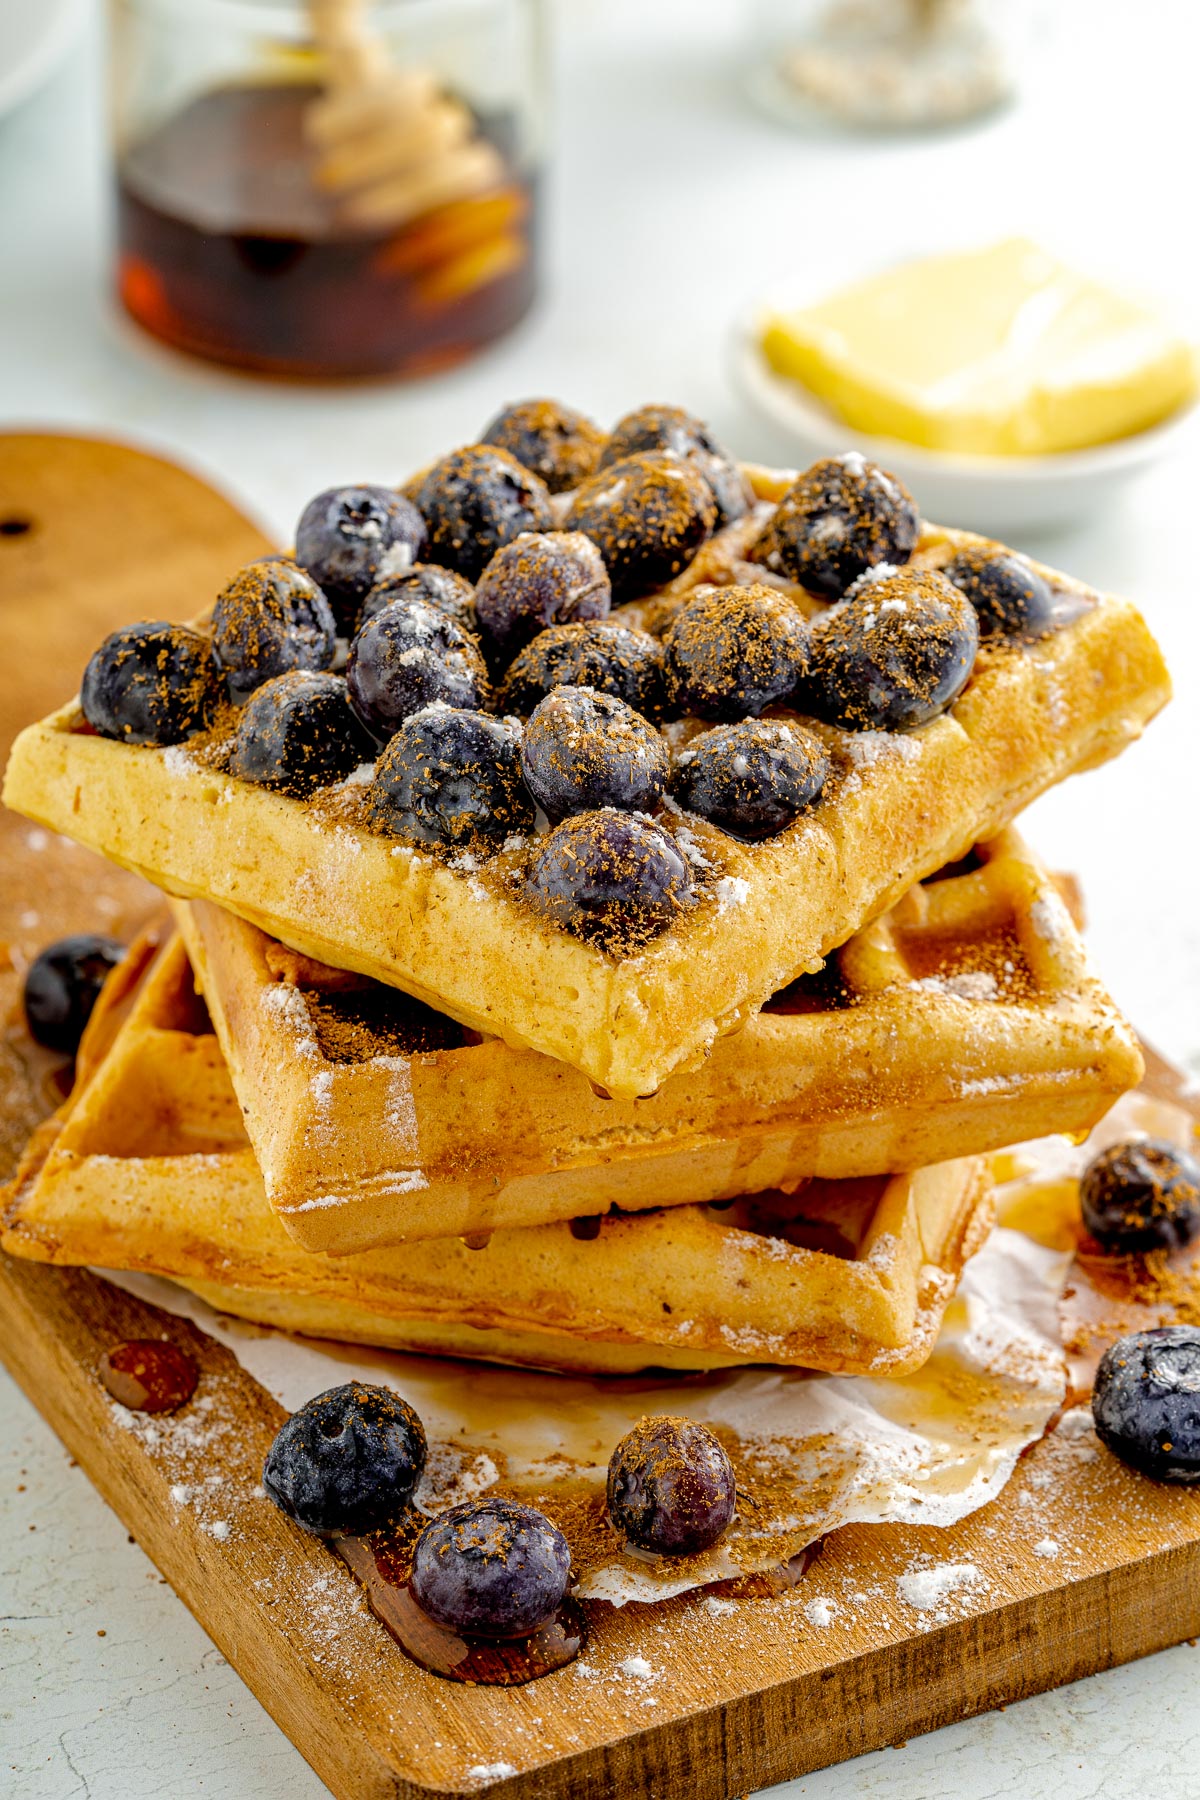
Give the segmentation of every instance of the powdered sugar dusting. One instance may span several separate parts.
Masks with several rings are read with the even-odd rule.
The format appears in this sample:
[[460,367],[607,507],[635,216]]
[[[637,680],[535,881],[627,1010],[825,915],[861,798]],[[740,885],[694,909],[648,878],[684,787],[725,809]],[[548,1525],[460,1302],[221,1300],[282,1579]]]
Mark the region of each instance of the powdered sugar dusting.
[[933,975],[912,981],[909,985],[914,989],[947,995],[970,1002],[983,1002],[994,1001],[999,998],[999,987],[995,976],[990,971],[962,971],[949,975]]
[[896,1578],[896,1588],[900,1599],[919,1613],[930,1616],[930,1623],[947,1623],[953,1614],[948,1602],[954,1597],[986,1590],[987,1584],[982,1572],[974,1563],[963,1561],[911,1567],[907,1572]]

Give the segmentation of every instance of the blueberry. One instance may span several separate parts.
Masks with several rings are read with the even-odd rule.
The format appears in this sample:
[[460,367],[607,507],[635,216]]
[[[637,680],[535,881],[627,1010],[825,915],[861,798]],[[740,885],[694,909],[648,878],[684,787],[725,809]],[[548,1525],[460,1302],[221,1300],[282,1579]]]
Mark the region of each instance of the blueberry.
[[370,820],[380,830],[413,841],[469,848],[533,828],[534,808],[522,785],[515,725],[478,712],[435,706],[409,717],[390,740],[379,758],[367,801]]
[[901,730],[920,725],[947,710],[970,678],[978,648],[978,626],[974,610],[958,589],[935,571],[906,571],[873,582],[822,617],[812,628],[809,678],[803,687],[803,711],[849,730]]
[[109,635],[86,664],[79,701],[85,718],[100,735],[133,744],[172,745],[204,728],[219,693],[209,640],[187,626],[158,621],[130,624]]
[[480,627],[503,664],[540,632],[551,625],[604,618],[611,605],[610,582],[599,551],[589,538],[575,531],[549,534],[523,533],[495,553],[480,577],[476,591],[476,604]]
[[571,816],[540,841],[531,857],[526,880],[526,894],[533,907],[572,934],[620,954],[633,951],[669,927],[694,900],[694,886],[687,861],[670,835],[657,825],[613,810]]
[[439,700],[452,707],[475,709],[481,705],[487,690],[487,671],[477,644],[446,613],[419,600],[393,602],[365,621],[350,646],[346,677],[350,701],[360,719],[381,742],[387,739],[410,715]]
[[599,470],[575,492],[565,520],[566,529],[586,533],[598,546],[609,575],[614,601],[630,600],[666,583],[690,561],[715,528],[718,508],[706,479],[688,462],[657,453],[633,455]]
[[109,937],[92,934],[77,934],[62,939],[44,948],[29,966],[24,982],[23,1001],[29,1032],[39,1045],[73,1057],[105,980],[124,955],[124,947]]
[[229,765],[231,775],[297,797],[305,797],[321,787],[346,778],[359,764],[373,760],[376,747],[349,707],[345,681],[332,674],[295,671],[272,678],[256,690],[241,713]]
[[430,563],[418,563],[406,574],[388,578],[371,589],[364,600],[358,622],[359,627],[393,601],[419,600],[447,614],[460,628],[474,636],[480,632],[472,584],[451,569]]
[[616,1530],[635,1546],[664,1555],[689,1555],[706,1549],[717,1541],[735,1515],[736,1489],[734,1470],[722,1445],[708,1427],[684,1417],[661,1415],[642,1418],[614,1449],[608,1468],[607,1497],[609,1516]]
[[616,696],[650,719],[660,715],[663,703],[663,651],[660,641],[647,632],[606,620],[548,627],[522,650],[510,666],[501,693],[502,709],[526,715],[557,685],[586,687]]
[[296,529],[296,560],[324,591],[345,634],[353,631],[363,598],[378,581],[411,568],[420,555],[425,537],[425,522],[410,500],[393,490],[379,485],[327,489],[313,498],[304,509]]
[[1200,1330],[1185,1324],[1131,1333],[1110,1347],[1101,1359],[1093,1391],[1092,1409],[1096,1433],[1112,1452],[1135,1469],[1155,1480],[1188,1484],[1200,1482]]
[[691,597],[677,613],[665,637],[667,706],[675,714],[690,713],[709,720],[733,720],[757,714],[792,693],[807,670],[810,630],[806,619],[786,596],[764,584],[705,588]]
[[267,679],[294,669],[320,671],[328,668],[335,654],[336,624],[326,596],[307,573],[285,557],[274,557],[249,564],[233,578],[216,600],[212,621],[212,651],[218,667],[224,674],[230,697],[239,704]]
[[585,688],[566,685],[557,687],[539,703],[529,718],[521,748],[521,766],[527,788],[553,823],[573,814],[609,807],[632,811],[652,809],[663,796],[670,768],[669,748],[660,731],[620,699]]
[[387,1387],[352,1381],[319,1394],[294,1413],[277,1434],[264,1464],[262,1483],[268,1497],[302,1528],[318,1536],[360,1536],[383,1528],[406,1510],[425,1465],[428,1447],[421,1421],[411,1406]]
[[564,1535],[539,1511],[500,1497],[484,1497],[462,1504],[437,1517],[424,1528],[414,1547],[410,1583],[412,1597],[432,1619],[456,1632],[497,1639],[525,1637],[552,1618],[565,1597],[570,1571],[570,1550]]
[[602,468],[630,455],[660,451],[691,462],[704,477],[712,491],[718,510],[717,524],[722,525],[745,515],[752,500],[742,473],[700,420],[679,407],[648,405],[622,417],[614,429],[600,459]]
[[670,790],[681,805],[738,837],[754,841],[778,834],[819,797],[828,772],[828,757],[819,739],[812,732],[790,722],[751,719],[720,726],[694,737],[676,757]]
[[1183,1248],[1200,1234],[1200,1163],[1186,1152],[1165,1141],[1148,1138],[1116,1144],[1103,1151],[1090,1163],[1079,1184],[1084,1225],[1102,1248],[1117,1254],[1131,1254],[1150,1250]]
[[592,473],[607,439],[601,429],[585,415],[551,399],[536,399],[507,406],[487,425],[480,442],[506,450],[525,468],[540,478],[551,493],[561,493],[577,486]]
[[549,531],[555,522],[548,487],[506,451],[478,444],[451,453],[426,472],[413,487],[416,502],[426,522],[428,532],[427,559],[452,568],[474,583],[497,550],[524,532]]
[[1043,635],[1054,626],[1054,597],[1050,586],[1025,559],[992,544],[961,549],[942,569],[942,573],[969,598],[977,613],[981,639],[1006,636],[1029,639]]
[[907,562],[919,539],[919,516],[914,500],[901,482],[855,452],[842,457],[820,460],[804,473],[785,495],[751,551],[752,559],[825,600],[837,600],[865,570],[882,563],[898,566]]

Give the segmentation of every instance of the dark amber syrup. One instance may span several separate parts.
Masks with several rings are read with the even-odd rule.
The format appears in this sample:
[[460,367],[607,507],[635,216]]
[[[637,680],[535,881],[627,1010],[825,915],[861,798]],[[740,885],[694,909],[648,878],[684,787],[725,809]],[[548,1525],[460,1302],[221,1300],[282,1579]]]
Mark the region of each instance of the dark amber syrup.
[[331,1546],[357,1576],[372,1611],[412,1661],[434,1675],[470,1685],[520,1686],[572,1663],[586,1644],[586,1626],[582,1611],[571,1599],[564,1600],[553,1617],[527,1637],[510,1640],[494,1640],[456,1633],[434,1621],[416,1604],[409,1587],[409,1546],[403,1538],[393,1542],[384,1536],[373,1538],[341,1537],[330,1540]]
[[194,1359],[167,1340],[129,1340],[107,1350],[101,1357],[98,1370],[100,1378],[110,1395],[129,1410],[159,1413],[177,1410],[191,1398],[198,1383],[199,1371]]
[[[262,373],[304,378],[352,378],[383,374],[425,374],[454,364],[514,326],[532,303],[535,287],[534,192],[531,180],[511,167],[501,187],[448,203],[394,228],[365,230],[346,226],[336,201],[310,177],[304,118],[318,90],[308,85],[218,88],[202,95],[125,153],[118,168],[119,294],[126,309],[146,330],[178,349]],[[512,126],[499,118],[479,124],[506,157]]]

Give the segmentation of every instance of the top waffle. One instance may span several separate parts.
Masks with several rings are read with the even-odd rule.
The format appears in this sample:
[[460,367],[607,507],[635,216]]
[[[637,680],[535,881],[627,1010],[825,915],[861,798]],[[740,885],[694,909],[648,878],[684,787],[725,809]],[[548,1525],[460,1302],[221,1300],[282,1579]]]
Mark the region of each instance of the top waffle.
[[[442,460],[406,490],[339,490],[312,503],[299,524],[296,557],[259,563],[230,583],[203,633],[163,627],[116,633],[90,663],[81,699],[22,735],[12,753],[4,799],[183,896],[211,898],[307,956],[402,987],[472,1028],[571,1063],[618,1099],[652,1093],[669,1074],[698,1066],[714,1042],[921,879],[996,831],[1055,780],[1117,754],[1167,699],[1170,685],[1157,648],[1136,610],[971,536],[922,525],[903,487],[856,456],[822,463],[799,478],[735,469],[687,415],[652,408],[621,423],[589,476],[599,444],[544,407],[536,431],[515,412],[492,434],[526,458],[477,446]],[[336,630],[327,595],[352,639],[345,682],[329,673]]]

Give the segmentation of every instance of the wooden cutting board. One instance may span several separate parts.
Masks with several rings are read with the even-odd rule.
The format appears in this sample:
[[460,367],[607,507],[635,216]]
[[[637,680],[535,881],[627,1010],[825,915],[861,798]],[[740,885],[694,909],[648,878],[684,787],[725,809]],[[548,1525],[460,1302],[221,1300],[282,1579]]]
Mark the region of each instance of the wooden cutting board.
[[[586,1680],[575,1666],[520,1690],[467,1689],[413,1667],[361,1604],[353,1578],[331,1555],[250,1496],[282,1411],[216,1340],[87,1273],[0,1260],[0,1355],[99,1489],[261,1701],[337,1796],[351,1800],[492,1793],[506,1800],[609,1800],[609,1796],[724,1800],[1200,1635],[1200,1493],[1153,1487],[1078,1434],[1059,1430],[1030,1450],[1000,1498],[953,1530],[849,1527],[833,1535],[801,1585],[785,1597],[720,1601],[693,1594],[657,1607],[591,1608]],[[102,632],[138,614],[187,616],[209,600],[231,568],[263,548],[254,526],[188,474],[129,449],[74,438],[0,437],[0,599],[10,652],[0,667],[0,740],[63,697]],[[19,1138],[54,1102],[55,1068],[32,1052],[19,1027],[19,987],[24,958],[62,930],[95,926],[99,898],[115,927],[128,931],[154,904],[146,886],[10,816],[4,821],[0,940],[13,948],[0,977],[6,1017],[0,1073],[0,1154],[10,1168]],[[122,1423],[95,1374],[101,1352],[123,1338],[166,1335],[198,1359],[206,1410],[147,1431]],[[922,1564],[970,1566],[969,1582],[923,1612],[905,1603],[897,1581]],[[179,1505],[171,1489],[208,1481],[206,1507]],[[1157,1062],[1152,1078],[1162,1094],[1179,1093],[1179,1083]]]

